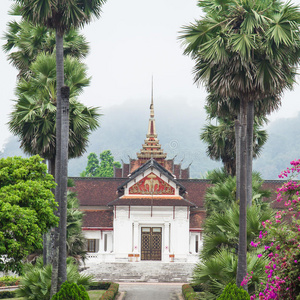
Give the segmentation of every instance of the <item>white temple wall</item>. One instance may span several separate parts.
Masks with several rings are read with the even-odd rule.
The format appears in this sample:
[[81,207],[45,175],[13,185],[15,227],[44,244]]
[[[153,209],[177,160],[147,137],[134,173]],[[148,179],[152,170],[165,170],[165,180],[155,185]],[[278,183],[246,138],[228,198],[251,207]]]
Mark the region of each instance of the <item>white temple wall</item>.
[[185,207],[160,207],[152,207],[152,213],[151,211],[151,207],[138,207],[118,206],[115,211],[116,216],[114,219],[114,251],[116,260],[125,261],[129,259],[140,260],[141,250],[141,233],[142,227],[160,227],[162,230],[162,236],[161,255],[162,261],[169,261],[173,259],[171,255],[174,255],[174,261],[186,261],[189,254],[189,210]]

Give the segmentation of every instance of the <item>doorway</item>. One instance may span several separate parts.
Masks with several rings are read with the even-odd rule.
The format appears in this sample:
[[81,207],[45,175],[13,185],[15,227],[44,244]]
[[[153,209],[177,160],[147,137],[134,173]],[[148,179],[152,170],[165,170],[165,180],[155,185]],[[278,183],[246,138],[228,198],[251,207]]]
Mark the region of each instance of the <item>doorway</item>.
[[162,228],[160,227],[142,227],[141,230],[141,260],[161,260],[162,238]]

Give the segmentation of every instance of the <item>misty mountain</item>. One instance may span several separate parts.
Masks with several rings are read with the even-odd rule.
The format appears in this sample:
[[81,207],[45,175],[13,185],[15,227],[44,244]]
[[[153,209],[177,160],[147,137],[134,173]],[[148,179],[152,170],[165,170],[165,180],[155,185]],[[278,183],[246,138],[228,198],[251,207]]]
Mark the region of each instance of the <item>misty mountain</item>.
[[[183,168],[190,166],[191,178],[202,178],[207,171],[221,166],[220,162],[211,161],[207,156],[205,144],[200,141],[199,136],[201,129],[206,122],[206,116],[201,103],[189,103],[182,99],[161,101],[158,97],[155,101],[155,111],[156,129],[162,149],[168,154],[168,158],[175,158],[176,163],[181,163]],[[89,146],[85,155],[79,158],[70,160],[69,167],[69,176],[78,176],[86,167],[88,153],[93,152],[99,154],[104,150],[111,149],[116,161],[129,162],[129,157],[136,158],[136,153],[140,151],[148,130],[149,110],[149,99],[139,101],[133,100],[101,110],[101,127],[90,135]],[[299,157],[299,150],[300,142],[297,138],[297,130],[300,126],[300,113],[296,118],[286,119],[281,119],[270,124],[267,129],[269,137],[260,157],[254,161],[254,170],[259,171],[264,179],[277,179],[278,174],[289,165],[290,161]],[[5,146],[2,157],[19,155],[23,155],[16,137],[11,137]]]

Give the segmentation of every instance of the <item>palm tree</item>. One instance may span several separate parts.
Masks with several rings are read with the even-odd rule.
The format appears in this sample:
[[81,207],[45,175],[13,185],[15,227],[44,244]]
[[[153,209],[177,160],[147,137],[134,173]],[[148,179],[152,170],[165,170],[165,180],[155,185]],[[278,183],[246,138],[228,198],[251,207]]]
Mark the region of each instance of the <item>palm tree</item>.
[[[66,0],[62,1],[58,0],[15,0],[20,6],[20,13],[25,20],[30,22],[34,25],[44,25],[55,30],[56,34],[56,83],[57,92],[56,137],[56,177],[57,186],[55,192],[55,197],[59,205],[60,222],[59,229],[59,253],[58,276],[57,285],[59,290],[61,284],[66,280],[66,251],[65,247],[66,241],[66,224],[67,216],[66,212],[67,192],[67,166],[68,160],[67,151],[67,147],[63,147],[62,141],[66,141],[68,137],[68,133],[62,131],[62,115],[62,89],[64,85],[64,71],[63,38],[64,34],[72,28],[76,28],[81,27],[90,22],[93,16],[99,17],[101,12],[102,6],[107,0]],[[53,266],[53,280],[56,281],[56,266]],[[51,296],[57,292],[53,283],[53,288]]]
[[[279,97],[268,97],[264,99],[258,99],[254,104],[254,109],[255,115],[254,122],[253,149],[248,147],[247,158],[247,163],[248,167],[247,172],[247,205],[251,207],[252,195],[252,158],[256,158],[259,154],[267,136],[267,134],[261,130],[262,136],[255,136],[259,126],[269,122],[265,116],[278,109],[281,103]],[[222,98],[211,92],[206,99],[205,109],[209,120],[220,118],[222,120],[231,120],[234,124],[234,140],[239,142],[240,138],[239,126],[235,120],[239,120],[239,109],[240,103],[239,99]],[[240,166],[240,155],[235,155],[240,152],[240,143],[235,143],[235,147],[231,150],[235,153],[234,159],[236,166]],[[239,168],[232,166],[231,169],[235,168],[236,172],[237,182],[236,194],[237,200],[240,199],[240,179]]]
[[[226,203],[227,209],[222,211],[213,211],[205,222],[205,232],[203,249],[201,253],[201,259],[207,259],[216,253],[219,249],[224,248],[237,254],[239,235],[239,209],[238,205],[234,203],[230,204]],[[268,220],[274,216],[274,211],[266,204],[262,206],[258,206],[254,205],[247,208],[247,248],[248,252],[256,248],[250,247],[250,242],[258,236],[260,232],[264,230],[261,222]]]
[[[55,133],[56,127],[56,91],[55,56],[41,53],[31,65],[29,69],[31,75],[29,79],[22,79],[18,82],[16,92],[18,99],[15,103],[13,111],[10,116],[9,127],[12,133],[18,136],[21,142],[21,147],[25,153],[32,155],[38,154],[44,158],[50,160],[50,166],[51,174],[55,176],[56,137]],[[76,99],[85,87],[89,84],[90,80],[87,76],[86,66],[73,57],[67,57],[65,61],[65,72],[66,82],[70,88],[70,119],[69,141],[68,154],[69,158],[73,158],[81,156],[86,150],[89,134],[99,126],[98,119],[100,115],[97,108],[89,108],[80,103]]]
[[[246,242],[246,214],[247,192],[247,155],[252,149],[252,141],[254,113],[254,101],[271,97],[279,98],[285,88],[291,88],[294,79],[296,67],[299,61],[300,46],[299,35],[299,8],[289,3],[285,4],[279,0],[260,0],[256,1],[246,0],[226,0],[221,2],[211,1],[199,1],[197,5],[203,8],[205,15],[200,21],[185,27],[181,38],[185,40],[186,45],[184,53],[191,56],[196,62],[194,70],[196,83],[204,82],[209,92],[216,93],[220,98],[240,99],[240,120],[236,121],[240,131],[241,140],[240,145],[240,220],[239,259],[237,277],[237,284],[239,287],[246,274],[247,265],[246,256],[247,247]],[[251,165],[249,170],[253,171]]]
[[[8,53],[8,61],[19,70],[18,78],[28,78],[30,75],[30,66],[36,59],[39,53],[52,54],[55,52],[55,33],[53,30],[41,25],[34,25],[29,22],[23,20],[19,22],[13,20],[7,24],[8,29],[3,38],[6,42],[3,46],[3,50]],[[79,34],[78,30],[70,29],[64,36],[64,41],[63,41],[65,57],[69,55],[79,59],[84,58],[88,54],[89,48],[87,41],[83,35]]]
[[[25,152],[32,154],[38,153],[49,160],[51,164],[50,171],[57,176],[57,166],[56,155],[57,141],[56,136],[57,120],[56,115],[57,105],[55,89],[56,85],[55,66],[55,57],[50,55],[40,54],[32,65],[30,69],[32,73],[29,80],[20,80],[17,89],[18,101],[17,101],[9,123],[11,131],[21,139],[21,146]],[[66,142],[68,142],[68,154],[69,158],[81,156],[85,152],[88,142],[88,135],[99,126],[98,121],[99,114],[97,108],[88,108],[76,100],[83,87],[88,85],[89,79],[86,75],[86,69],[84,65],[78,62],[78,60],[67,57],[65,61],[66,83],[70,86],[69,129],[68,133],[69,137]],[[54,282],[52,292],[55,293],[57,285]],[[57,259],[57,255],[51,254],[52,259]],[[53,265],[54,277],[56,268]],[[63,247],[66,248],[66,240]]]
[[[214,185],[208,188],[207,189],[205,195],[205,204],[207,215],[208,217],[214,212],[221,213],[225,213],[226,210],[234,204],[239,203],[239,200],[236,200],[236,177],[232,177],[228,175],[224,169],[220,170],[216,169],[208,173],[205,179],[209,179]],[[259,173],[255,172],[252,175],[252,185],[253,205],[260,207],[265,210],[269,209],[268,208],[268,204],[263,201],[271,196],[271,190],[264,190],[262,187],[263,181]]]
[[[236,148],[235,127],[233,117],[217,117],[216,120],[218,124],[214,125],[210,123],[204,126],[201,134],[199,138],[207,144],[207,148],[206,152],[209,157],[214,160],[221,160],[227,173],[232,176],[236,176]],[[258,157],[267,139],[267,134],[265,130],[261,130],[256,118],[255,121],[253,139],[253,149],[252,153],[253,158]]]
[[[237,260],[237,255],[226,249],[221,249],[213,255],[206,259],[201,260],[195,267],[193,274],[192,282],[197,285],[201,286],[205,293],[203,299],[211,300],[218,299],[228,283],[234,283],[236,278],[238,261]],[[247,254],[247,271],[250,275],[253,271],[253,276],[249,285],[249,294],[255,291],[257,286],[261,283],[265,275],[265,264],[268,264],[267,259],[257,257],[257,253],[251,252]]]
[[68,256],[72,256],[77,260],[85,260],[86,254],[86,241],[83,235],[82,230],[82,226],[83,212],[79,210],[79,202],[75,192],[68,191],[67,198],[67,252]]

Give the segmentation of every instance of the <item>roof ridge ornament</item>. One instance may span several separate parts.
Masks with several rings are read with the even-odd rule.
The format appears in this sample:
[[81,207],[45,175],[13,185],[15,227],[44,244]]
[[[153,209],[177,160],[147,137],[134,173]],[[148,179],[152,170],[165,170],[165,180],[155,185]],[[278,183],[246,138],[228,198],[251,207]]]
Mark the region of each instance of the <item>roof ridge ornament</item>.
[[154,98],[153,93],[154,95],[153,80],[153,76],[152,74],[151,91],[150,113],[150,115],[148,127],[148,131],[146,135],[146,139],[144,144],[141,146],[143,147],[139,153],[137,153],[137,155],[138,159],[142,159],[144,164],[147,160],[148,160],[152,158],[160,162],[161,164],[166,159],[167,155],[161,148],[161,146],[157,137],[155,122],[154,115]]

